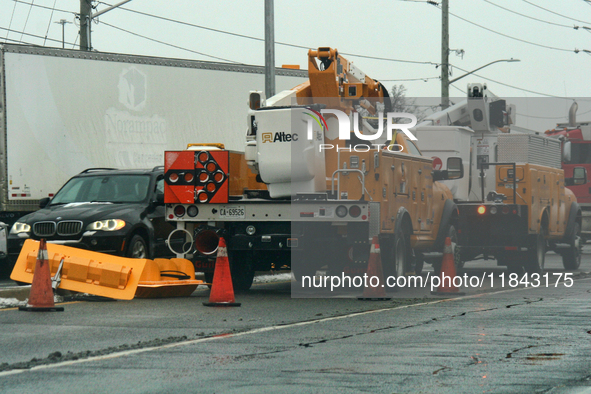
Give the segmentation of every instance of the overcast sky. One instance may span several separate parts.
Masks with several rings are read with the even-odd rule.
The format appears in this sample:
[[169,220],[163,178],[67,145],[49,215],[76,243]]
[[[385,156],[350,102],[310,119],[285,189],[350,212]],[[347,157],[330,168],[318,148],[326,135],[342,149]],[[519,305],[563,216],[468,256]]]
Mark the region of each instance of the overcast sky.
[[[464,97],[467,82],[485,82],[495,95],[505,97],[578,97],[580,119],[591,119],[591,54],[583,51],[591,49],[591,0],[450,0],[450,44],[451,49],[463,50],[463,57],[451,51],[452,79],[497,59],[521,59],[518,63],[496,63],[455,83],[450,90],[450,96]],[[368,75],[383,82],[387,87],[402,83],[407,87],[407,95],[415,97],[436,97],[441,94],[440,69],[435,66],[441,62],[441,8],[425,1],[397,0],[382,1],[312,0],[275,0],[276,65],[295,64],[307,69],[307,50],[296,46],[312,47],[329,46],[336,48]],[[194,0],[133,0],[122,7],[101,15],[93,24],[92,45],[95,51],[228,62],[264,65],[264,1]],[[66,48],[78,47],[79,42],[76,15],[80,8],[78,0],[0,0],[0,41],[18,42],[61,47],[62,33],[60,18],[73,23],[65,25]],[[540,112],[528,107],[529,115],[544,118],[549,127],[565,114],[572,100],[555,99]],[[360,57],[355,55],[420,62],[410,63]],[[107,8],[106,3],[94,2],[97,11]]]

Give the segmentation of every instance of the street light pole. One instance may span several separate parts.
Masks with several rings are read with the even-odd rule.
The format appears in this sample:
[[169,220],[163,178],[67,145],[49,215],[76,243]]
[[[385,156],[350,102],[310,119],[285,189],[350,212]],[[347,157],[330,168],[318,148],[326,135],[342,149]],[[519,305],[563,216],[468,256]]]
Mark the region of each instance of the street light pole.
[[62,26],[62,48],[65,48],[65,25],[66,23],[70,23],[71,24],[73,22],[69,22],[65,19],[62,19],[58,22],[54,22],[54,23],[63,25]]
[[480,67],[458,77],[454,79],[448,81],[448,86],[456,81],[484,68],[495,63],[502,62],[520,62],[520,59],[501,59],[494,61],[484,65]]

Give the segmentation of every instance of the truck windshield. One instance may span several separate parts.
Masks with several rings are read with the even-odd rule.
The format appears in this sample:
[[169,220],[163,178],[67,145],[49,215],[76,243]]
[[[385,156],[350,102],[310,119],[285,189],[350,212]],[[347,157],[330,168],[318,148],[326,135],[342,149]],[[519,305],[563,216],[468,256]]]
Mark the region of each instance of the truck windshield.
[[95,202],[130,203],[143,201],[146,197],[148,192],[150,177],[146,175],[104,175],[100,176],[89,176],[72,178],[54,197],[51,202],[51,205],[72,203]]
[[572,143],[571,146],[571,159],[567,164],[591,164],[591,143]]

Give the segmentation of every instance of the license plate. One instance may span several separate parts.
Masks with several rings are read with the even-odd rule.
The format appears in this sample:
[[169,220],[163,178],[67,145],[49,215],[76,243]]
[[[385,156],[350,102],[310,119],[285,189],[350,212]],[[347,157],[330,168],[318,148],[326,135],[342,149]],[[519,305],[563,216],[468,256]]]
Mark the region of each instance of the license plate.
[[196,270],[202,270],[213,271],[215,267],[215,262],[213,261],[201,261],[197,260],[199,261],[194,262],[194,266]]
[[243,206],[237,206],[233,207],[222,207],[220,210],[220,217],[223,218],[245,218],[245,207]]

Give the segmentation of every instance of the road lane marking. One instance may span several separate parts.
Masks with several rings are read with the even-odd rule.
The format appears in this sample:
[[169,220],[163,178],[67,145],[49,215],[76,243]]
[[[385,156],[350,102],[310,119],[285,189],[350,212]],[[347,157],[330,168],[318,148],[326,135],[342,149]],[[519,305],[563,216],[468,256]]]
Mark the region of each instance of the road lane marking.
[[[445,299],[441,299],[428,302],[400,306],[353,313],[345,315],[329,317],[321,319],[265,327],[264,327],[236,333],[222,333],[203,338],[174,343],[158,346],[112,353],[108,355],[90,357],[84,359],[72,360],[50,364],[41,365],[26,369],[17,369],[8,371],[0,372],[0,377],[23,373],[67,366],[90,362],[107,360],[159,350],[169,349],[229,338],[236,338],[249,335],[253,335],[273,331],[281,330],[287,328],[298,327],[345,319],[384,312],[404,309],[408,308],[469,299],[481,297],[487,295],[501,294],[525,290],[534,290],[537,288],[525,287],[498,291]],[[581,278],[576,281],[591,280],[591,278]]]
[[[64,305],[81,303],[84,301],[70,301],[68,302],[55,303],[56,307],[58,305]],[[11,311],[18,310],[19,307],[13,307],[9,308],[4,308],[0,309],[0,312],[7,311]]]

